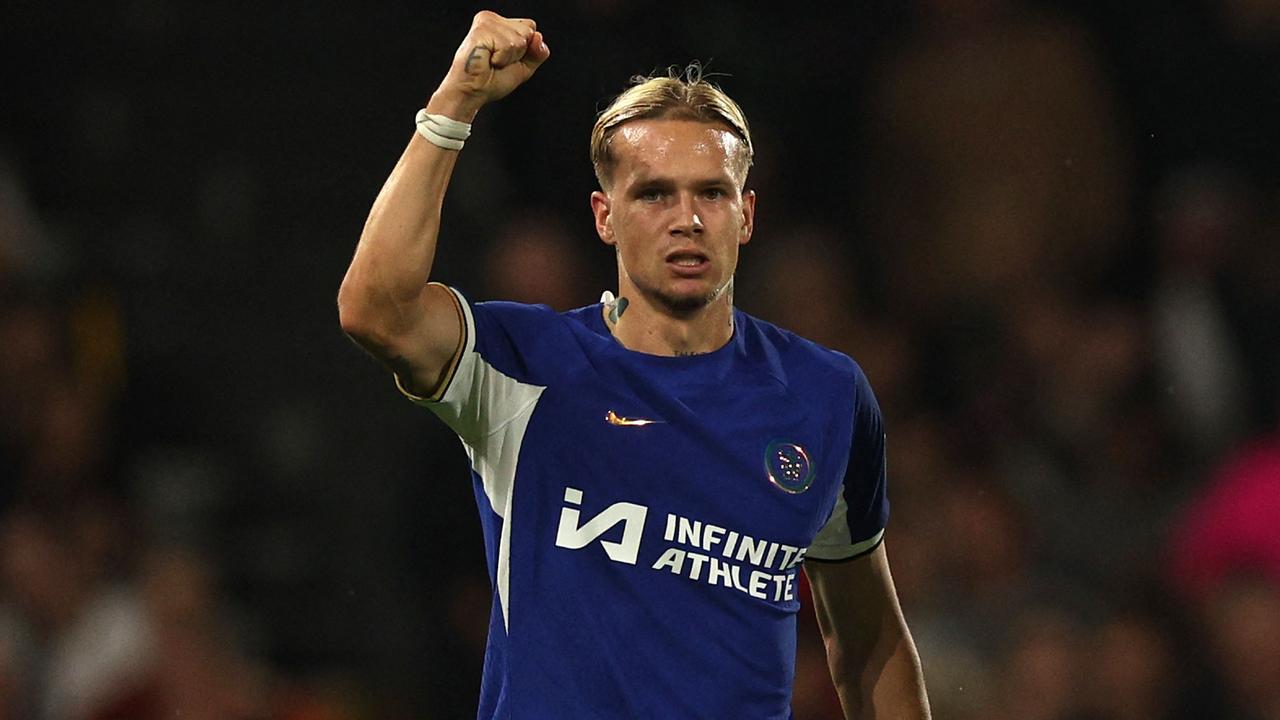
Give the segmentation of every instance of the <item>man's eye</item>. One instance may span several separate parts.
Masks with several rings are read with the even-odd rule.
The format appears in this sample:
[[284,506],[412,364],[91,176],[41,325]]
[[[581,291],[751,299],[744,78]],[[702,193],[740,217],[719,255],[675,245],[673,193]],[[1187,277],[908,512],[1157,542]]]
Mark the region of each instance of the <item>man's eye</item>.
[[662,199],[663,195],[662,191],[655,189],[645,189],[639,195],[640,199],[649,202],[655,202]]
[[727,195],[724,190],[719,188],[709,188],[703,191],[704,197],[711,200],[718,200],[723,198]]

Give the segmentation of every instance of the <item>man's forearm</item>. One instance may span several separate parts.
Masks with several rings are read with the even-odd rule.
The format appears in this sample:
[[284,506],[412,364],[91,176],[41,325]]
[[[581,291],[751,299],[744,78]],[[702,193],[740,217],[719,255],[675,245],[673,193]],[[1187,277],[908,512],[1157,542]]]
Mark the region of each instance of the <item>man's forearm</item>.
[[[339,305],[341,313],[365,317],[369,321],[392,323],[403,314],[399,308],[416,301],[430,273],[435,253],[443,199],[459,152],[437,147],[416,132],[377,196],[365,225],[353,259],[339,293]],[[427,109],[470,123],[476,110],[436,93]]]
[[375,200],[338,296],[341,327],[354,341],[396,373],[402,388],[426,398],[447,382],[451,364],[460,351],[464,330],[454,294],[427,285],[434,259],[444,196],[469,124],[483,105],[505,96],[529,78],[551,53],[532,19],[508,19],[486,10],[477,13],[445,76],[427,104],[425,116]]
[[[444,195],[457,157],[457,150],[443,148],[415,133],[374,203],[350,267],[338,295],[343,327],[356,329],[358,335],[400,336],[422,322],[421,298],[433,263]],[[475,15],[471,28],[455,54],[449,70],[426,106],[427,112],[469,124],[481,107],[508,94],[532,75],[551,53],[531,19],[507,19],[486,10]]]
[[928,720],[930,714],[920,661],[900,607],[889,569],[885,546],[881,545],[869,555],[848,562],[810,564],[805,567],[812,586],[816,616],[825,642],[830,670],[847,720],[887,719]]
[[893,719],[914,720],[928,720],[930,713],[920,662],[913,643],[904,628],[902,632],[891,633],[889,637],[881,637],[882,641],[867,662],[862,664],[861,674],[841,673],[835,681],[847,720]]

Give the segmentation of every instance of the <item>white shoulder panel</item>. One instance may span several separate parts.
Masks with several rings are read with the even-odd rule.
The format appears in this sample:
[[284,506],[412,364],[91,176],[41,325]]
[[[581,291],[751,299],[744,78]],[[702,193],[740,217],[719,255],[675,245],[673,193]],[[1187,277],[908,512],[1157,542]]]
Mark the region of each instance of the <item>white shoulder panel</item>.
[[400,389],[413,402],[429,409],[442,419],[461,439],[474,469],[481,479],[486,496],[494,512],[503,519],[497,557],[496,585],[505,625],[508,621],[512,492],[521,446],[532,414],[545,386],[523,383],[497,370],[476,352],[476,327],[471,307],[455,289],[449,287],[464,317],[464,341],[456,366],[438,398],[422,398]]
[[509,589],[511,526],[513,489],[520,451],[531,416],[544,387],[519,383],[498,372],[482,361],[483,373],[497,375],[490,381],[500,385],[503,378],[510,383],[506,390],[506,396],[517,410],[503,425],[474,443],[463,440],[473,467],[481,479],[486,496],[492,508],[503,520],[497,557],[496,586],[505,625],[509,622]]
[[842,560],[859,555],[874,547],[880,540],[883,535],[883,528],[870,538],[855,541],[852,537],[847,518],[848,508],[844,495],[842,485],[830,517],[824,526],[817,534],[805,556],[820,560]]

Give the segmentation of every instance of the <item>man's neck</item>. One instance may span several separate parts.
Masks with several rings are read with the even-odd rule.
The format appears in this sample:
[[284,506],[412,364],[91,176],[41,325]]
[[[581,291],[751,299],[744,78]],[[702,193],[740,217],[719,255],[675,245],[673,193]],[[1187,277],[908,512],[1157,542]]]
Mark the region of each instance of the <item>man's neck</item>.
[[705,307],[688,314],[675,314],[635,292],[620,296],[613,306],[607,305],[603,309],[605,321],[616,339],[629,350],[661,356],[682,356],[703,354],[717,350],[728,343],[733,333],[732,292],[727,290]]

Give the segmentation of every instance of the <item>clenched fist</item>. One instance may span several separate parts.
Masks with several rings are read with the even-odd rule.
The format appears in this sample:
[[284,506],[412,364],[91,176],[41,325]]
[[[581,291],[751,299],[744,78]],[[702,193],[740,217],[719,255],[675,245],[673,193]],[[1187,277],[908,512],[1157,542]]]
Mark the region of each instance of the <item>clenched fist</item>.
[[528,79],[551,53],[532,19],[508,19],[489,11],[481,11],[475,15],[470,30],[455,54],[451,67],[428,104],[428,109],[469,123],[481,106],[505,96]]

